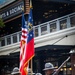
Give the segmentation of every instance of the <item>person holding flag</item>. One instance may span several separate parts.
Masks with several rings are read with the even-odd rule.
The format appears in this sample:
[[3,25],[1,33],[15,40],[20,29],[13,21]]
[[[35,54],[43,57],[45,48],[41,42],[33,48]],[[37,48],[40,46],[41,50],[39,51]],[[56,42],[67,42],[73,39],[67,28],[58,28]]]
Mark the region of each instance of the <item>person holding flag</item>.
[[[21,75],[27,75],[28,73],[28,68],[29,64],[28,66],[30,59],[31,61],[34,56],[34,40],[33,27],[33,23],[32,10],[32,6],[30,1],[30,11],[28,19],[28,27],[25,22],[24,13],[22,13],[22,33],[21,40],[20,45],[21,43],[20,48],[21,46],[20,57],[20,69]],[[32,64],[31,63],[31,65],[32,65]]]

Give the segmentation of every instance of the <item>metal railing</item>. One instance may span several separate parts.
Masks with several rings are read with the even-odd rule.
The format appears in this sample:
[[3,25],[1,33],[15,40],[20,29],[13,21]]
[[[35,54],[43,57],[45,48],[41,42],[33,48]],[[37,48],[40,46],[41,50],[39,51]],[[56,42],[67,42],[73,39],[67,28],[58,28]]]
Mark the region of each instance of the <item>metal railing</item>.
[[[74,27],[75,25],[75,11],[74,13],[61,17],[47,22],[37,25],[33,27],[34,33],[34,37],[37,37],[48,34],[48,33],[52,33],[60,30],[66,29],[72,27]],[[17,32],[13,34],[8,35],[0,38],[0,47],[4,46],[15,43],[19,42],[21,37],[21,31],[20,31],[18,32]]]

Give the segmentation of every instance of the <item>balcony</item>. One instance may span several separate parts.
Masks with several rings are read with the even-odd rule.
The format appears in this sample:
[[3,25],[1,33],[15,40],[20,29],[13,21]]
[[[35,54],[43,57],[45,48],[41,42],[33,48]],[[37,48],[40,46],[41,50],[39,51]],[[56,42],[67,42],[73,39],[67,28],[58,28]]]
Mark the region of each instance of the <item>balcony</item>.
[[[34,32],[34,36],[35,38],[41,36],[52,33],[64,30],[69,28],[73,28],[75,25],[75,13],[70,14],[59,18],[58,18],[51,21],[46,22],[33,27]],[[0,38],[0,47],[7,46],[5,45],[10,45],[15,43],[19,43],[20,41],[21,35],[21,31],[14,33],[10,35],[5,36]]]

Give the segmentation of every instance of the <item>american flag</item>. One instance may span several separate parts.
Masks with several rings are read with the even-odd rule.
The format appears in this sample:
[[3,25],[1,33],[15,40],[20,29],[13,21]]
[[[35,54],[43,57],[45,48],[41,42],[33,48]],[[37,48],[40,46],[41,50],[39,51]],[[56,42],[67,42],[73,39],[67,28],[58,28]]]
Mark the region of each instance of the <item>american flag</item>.
[[20,44],[21,49],[20,52],[20,69],[21,75],[25,75],[27,73],[26,70],[23,70],[27,68],[27,65],[24,66],[25,62],[24,61],[26,57],[25,58],[26,50],[26,46],[27,42],[26,44],[27,40],[27,32],[28,34],[27,30],[27,26],[25,20],[24,13],[22,11],[22,32]]

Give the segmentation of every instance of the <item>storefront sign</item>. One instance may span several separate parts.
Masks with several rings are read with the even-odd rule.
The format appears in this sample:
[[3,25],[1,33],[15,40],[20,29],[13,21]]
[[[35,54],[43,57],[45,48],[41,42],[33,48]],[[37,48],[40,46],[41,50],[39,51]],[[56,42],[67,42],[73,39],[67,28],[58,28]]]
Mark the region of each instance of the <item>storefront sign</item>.
[[14,16],[22,12],[22,7],[24,6],[23,2],[19,2],[17,3],[12,5],[12,6],[5,9],[1,12],[0,11],[0,15],[4,20]]

